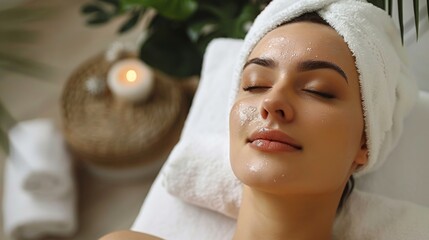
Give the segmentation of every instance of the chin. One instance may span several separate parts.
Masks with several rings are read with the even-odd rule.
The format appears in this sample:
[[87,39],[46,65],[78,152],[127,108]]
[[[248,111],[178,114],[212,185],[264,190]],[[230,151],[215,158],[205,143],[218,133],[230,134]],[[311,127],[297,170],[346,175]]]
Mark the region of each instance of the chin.
[[292,174],[292,171],[286,171],[286,166],[279,166],[272,160],[266,158],[264,159],[260,158],[254,159],[256,158],[251,159],[247,158],[247,161],[236,161],[232,160],[231,163],[232,169],[235,175],[242,183],[250,188],[277,194],[283,194],[292,192],[296,191],[296,180],[294,174]]

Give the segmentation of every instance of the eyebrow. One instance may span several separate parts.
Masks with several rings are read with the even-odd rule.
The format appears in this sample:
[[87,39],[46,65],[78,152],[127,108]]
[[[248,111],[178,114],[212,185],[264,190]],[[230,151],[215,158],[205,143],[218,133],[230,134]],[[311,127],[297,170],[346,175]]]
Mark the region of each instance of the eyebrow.
[[247,67],[247,66],[251,64],[256,64],[265,67],[271,68],[275,68],[277,65],[275,61],[273,59],[269,58],[253,58],[246,62],[243,68],[243,69]]
[[341,75],[346,81],[348,84],[348,80],[347,76],[343,70],[337,65],[331,62],[325,61],[318,61],[312,60],[308,60],[299,63],[297,69],[298,67],[298,71],[309,71],[317,69],[321,69],[326,68],[331,69],[335,71]]
[[[309,60],[298,63],[298,68],[297,66],[298,71],[309,71],[313,70],[326,68],[334,70],[342,76],[348,84],[348,80],[347,76],[343,70],[337,65],[331,62],[326,61],[314,60]],[[247,67],[248,65],[252,64],[256,64],[264,67],[273,68],[277,67],[277,62],[270,58],[253,58],[248,61],[244,65],[243,69]]]

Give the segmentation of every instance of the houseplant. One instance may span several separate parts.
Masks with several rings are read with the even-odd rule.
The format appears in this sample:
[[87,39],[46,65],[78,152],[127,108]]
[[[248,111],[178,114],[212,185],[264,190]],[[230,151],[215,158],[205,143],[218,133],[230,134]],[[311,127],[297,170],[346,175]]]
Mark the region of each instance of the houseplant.
[[250,1],[246,0],[228,1],[203,0],[96,0],[83,6],[82,12],[87,15],[87,23],[91,25],[102,24],[121,15],[128,15],[128,20],[119,28],[119,33],[123,33],[135,26],[145,13],[150,9],[155,9],[158,14],[153,18],[148,27],[148,35],[140,49],[140,57],[144,62],[161,71],[175,77],[181,78],[199,74],[203,55],[206,45],[214,38],[221,37],[242,38],[246,34],[248,26],[263,8],[268,1],[260,0]]

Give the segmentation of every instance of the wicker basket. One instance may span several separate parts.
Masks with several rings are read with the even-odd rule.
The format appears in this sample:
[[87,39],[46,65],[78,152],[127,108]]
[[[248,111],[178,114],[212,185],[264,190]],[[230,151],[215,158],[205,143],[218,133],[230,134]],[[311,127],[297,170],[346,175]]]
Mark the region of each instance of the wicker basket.
[[[155,75],[155,83],[154,90],[150,98],[143,103],[137,104],[124,104],[118,105],[109,89],[97,95],[89,93],[85,88],[85,82],[92,76],[97,76],[105,80],[111,64],[104,59],[104,55],[100,54],[82,65],[71,75],[64,89],[62,97],[62,107],[63,129],[66,140],[73,155],[79,160],[107,168],[124,168],[147,164],[157,157],[158,153],[165,152],[166,148],[171,148],[178,141],[178,136],[170,136],[172,132],[177,132],[177,128],[181,128],[184,120],[184,115],[189,105],[185,99],[181,89],[175,82]],[[121,58],[134,57],[129,54],[123,54]]]

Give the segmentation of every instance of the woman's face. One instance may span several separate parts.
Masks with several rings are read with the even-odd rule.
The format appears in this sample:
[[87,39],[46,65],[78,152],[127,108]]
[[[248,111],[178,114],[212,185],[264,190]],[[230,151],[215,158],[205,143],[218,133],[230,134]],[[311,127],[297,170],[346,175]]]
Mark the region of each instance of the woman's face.
[[367,163],[367,151],[365,143],[364,126],[358,77],[353,56],[344,40],[329,26],[306,22],[299,22],[284,25],[273,30],[261,39],[249,56],[243,69],[239,92],[230,114],[231,165],[236,176],[245,184],[251,187],[277,194],[315,194],[342,191],[349,177],[358,166]]

